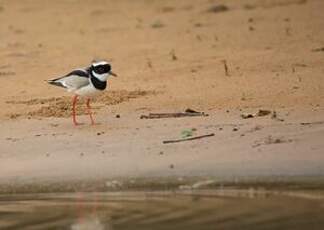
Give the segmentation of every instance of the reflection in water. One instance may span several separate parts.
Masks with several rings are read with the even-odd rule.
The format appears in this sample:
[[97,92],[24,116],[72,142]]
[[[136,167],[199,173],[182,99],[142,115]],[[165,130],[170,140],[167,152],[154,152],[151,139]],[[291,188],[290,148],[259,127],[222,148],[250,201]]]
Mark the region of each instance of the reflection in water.
[[85,193],[81,194],[54,194],[4,195],[0,195],[0,229],[8,230],[13,229],[37,229],[104,230],[133,230],[186,229],[190,230],[235,229],[323,229],[324,223],[324,199],[322,193],[307,196],[283,195],[273,195],[267,194],[251,196],[251,191],[234,193],[223,192],[219,193],[200,191],[194,193],[154,192]]
[[80,219],[77,223],[72,224],[71,229],[72,230],[112,230],[112,228],[111,227],[107,228],[109,227],[103,225],[98,218],[94,216],[89,216],[91,217],[85,217],[84,219]]

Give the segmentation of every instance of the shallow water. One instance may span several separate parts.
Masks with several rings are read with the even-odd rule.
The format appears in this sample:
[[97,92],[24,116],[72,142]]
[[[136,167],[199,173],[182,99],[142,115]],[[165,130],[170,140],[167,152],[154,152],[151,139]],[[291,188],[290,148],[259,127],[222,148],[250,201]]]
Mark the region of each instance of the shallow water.
[[126,192],[51,194],[7,195],[0,195],[0,229],[36,229],[68,229],[75,230],[92,229],[96,230],[151,229],[197,229],[201,230],[206,229],[324,229],[324,200],[322,195],[319,196],[311,193],[252,193],[248,191],[230,192],[196,191],[194,192]]

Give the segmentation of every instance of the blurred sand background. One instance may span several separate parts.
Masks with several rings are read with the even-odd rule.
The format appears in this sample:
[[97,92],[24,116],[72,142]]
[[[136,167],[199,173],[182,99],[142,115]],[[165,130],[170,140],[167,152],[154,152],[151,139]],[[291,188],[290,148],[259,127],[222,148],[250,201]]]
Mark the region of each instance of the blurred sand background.
[[[0,0],[0,120],[0,182],[16,184],[25,182],[56,181],[77,179],[126,177],[199,176],[226,178],[284,176],[322,176],[324,172],[324,91],[324,2],[320,0],[178,0],[122,0],[118,1],[100,0],[56,0]],[[70,115],[70,95],[59,88],[48,85],[44,80],[64,75],[72,69],[88,65],[93,59],[105,59],[111,62],[113,70],[120,77],[109,79],[109,89],[93,104],[99,124],[91,128],[87,116],[80,116],[79,120],[86,124],[76,128],[72,126]],[[208,117],[154,120],[139,119],[140,115],[152,112],[180,112],[188,108],[209,113]],[[182,130],[196,128],[195,135],[215,132],[214,137],[183,143],[164,145],[163,140],[180,138]],[[260,109],[276,111],[277,118],[271,115],[242,120],[240,114],[255,113]],[[229,70],[226,74],[224,62]]]

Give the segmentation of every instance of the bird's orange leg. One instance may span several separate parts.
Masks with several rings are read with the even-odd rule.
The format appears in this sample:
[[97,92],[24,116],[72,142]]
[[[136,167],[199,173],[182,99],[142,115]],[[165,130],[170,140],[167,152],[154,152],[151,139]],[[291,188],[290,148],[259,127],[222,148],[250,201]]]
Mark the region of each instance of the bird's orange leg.
[[88,98],[86,103],[87,107],[87,110],[91,120],[91,124],[94,125],[95,124],[92,114],[90,104],[90,98]]
[[76,95],[73,97],[73,101],[72,105],[73,103],[72,114],[73,122],[75,126],[79,125],[79,123],[77,123],[76,118],[76,106],[78,95]]

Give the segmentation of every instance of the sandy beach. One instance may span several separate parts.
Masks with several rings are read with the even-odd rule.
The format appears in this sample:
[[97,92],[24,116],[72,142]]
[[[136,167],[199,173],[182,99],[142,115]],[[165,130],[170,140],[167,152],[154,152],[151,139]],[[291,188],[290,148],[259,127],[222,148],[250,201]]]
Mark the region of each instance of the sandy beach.
[[[94,1],[62,0],[54,1],[44,0],[0,0],[0,108],[0,192],[19,191],[26,184],[70,183],[74,181],[109,180],[130,180],[134,178],[172,178],[178,182],[182,178],[213,178],[220,181],[233,181],[249,179],[264,181],[270,178],[297,178],[319,178],[321,182],[324,175],[324,16],[324,2],[320,0],[263,0],[225,1],[199,0],[163,1],[151,0]],[[89,65],[93,59],[104,59],[110,62],[113,70],[120,77],[108,79],[108,88],[104,94],[94,100],[93,105],[97,125],[91,126],[81,101],[78,112],[80,121],[84,124],[74,128],[71,118],[71,95],[60,88],[49,85],[45,80],[64,75],[72,69]],[[139,119],[143,115],[154,113],[166,113],[183,112],[189,108],[209,115],[206,116],[154,119]],[[163,141],[192,137],[214,133],[214,136],[176,143],[164,144]],[[260,110],[269,111],[268,114],[257,115]]]

